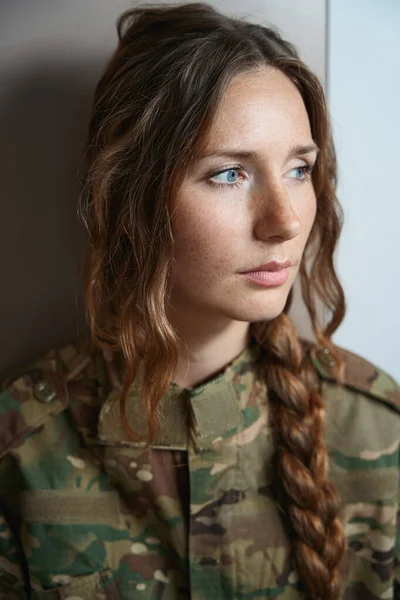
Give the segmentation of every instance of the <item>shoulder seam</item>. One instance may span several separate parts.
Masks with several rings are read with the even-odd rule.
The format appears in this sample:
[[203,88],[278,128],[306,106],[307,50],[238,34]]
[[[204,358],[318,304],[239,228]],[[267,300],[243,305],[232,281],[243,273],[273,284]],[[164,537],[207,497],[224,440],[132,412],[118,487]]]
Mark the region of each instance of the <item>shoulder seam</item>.
[[335,346],[341,357],[345,365],[343,381],[339,382],[333,368],[334,362],[328,351],[324,349],[318,349],[314,347],[315,352],[310,353],[311,360],[320,378],[352,389],[382,403],[389,408],[400,414],[400,386],[389,374],[361,356],[342,348]]
[[[3,424],[1,438],[0,457],[4,456],[11,448],[18,446],[19,441],[23,440],[28,435],[36,431],[50,418],[64,411],[69,403],[69,395],[65,375],[49,371],[38,370],[32,372],[17,379],[8,387],[0,392],[3,395],[8,395],[9,402],[15,401],[20,408],[17,412],[15,408],[6,411],[0,420]],[[50,384],[57,395],[49,402],[36,396],[34,390],[35,380],[39,375],[42,379]],[[14,427],[15,431],[8,437],[9,427]],[[12,415],[7,423],[6,418],[7,412]],[[23,402],[18,398],[24,395]],[[30,383],[25,380],[28,376]],[[7,396],[2,399],[6,400]]]

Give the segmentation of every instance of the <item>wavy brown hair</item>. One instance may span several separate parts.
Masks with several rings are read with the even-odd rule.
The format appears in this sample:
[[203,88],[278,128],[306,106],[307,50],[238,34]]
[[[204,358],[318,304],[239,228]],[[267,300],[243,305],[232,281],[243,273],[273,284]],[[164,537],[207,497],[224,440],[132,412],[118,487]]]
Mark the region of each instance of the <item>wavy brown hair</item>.
[[[126,397],[141,364],[144,372],[142,395],[147,414],[150,442],[158,430],[157,405],[175,375],[178,357],[178,336],[167,317],[167,303],[174,279],[174,241],[169,209],[182,181],[196,159],[228,83],[234,76],[265,65],[280,70],[294,83],[303,98],[314,139],[321,151],[312,175],[317,201],[317,213],[300,268],[302,294],[311,319],[316,341],[313,348],[327,347],[335,358],[339,376],[342,362],[330,338],[344,317],[344,295],[333,266],[333,256],[343,220],[336,196],[336,162],[324,92],[318,79],[300,59],[294,47],[273,29],[224,16],[207,4],[195,3],[180,5],[157,5],[131,9],[120,16],[117,25],[119,42],[96,87],[90,124],[79,213],[89,237],[82,270],[88,321],[94,343],[106,352],[117,351],[123,356],[124,375],[119,398],[123,423],[133,439],[136,435],[125,416]],[[338,517],[339,497],[327,477],[328,457],[324,442],[324,404],[317,376],[311,362],[310,351],[300,341],[288,313],[292,295],[291,291],[284,312],[272,321],[250,324],[252,332],[263,348],[270,406],[270,424],[276,445],[274,460],[274,492],[292,541],[293,554],[307,597],[316,600],[336,600],[340,591],[339,564],[347,543]]]

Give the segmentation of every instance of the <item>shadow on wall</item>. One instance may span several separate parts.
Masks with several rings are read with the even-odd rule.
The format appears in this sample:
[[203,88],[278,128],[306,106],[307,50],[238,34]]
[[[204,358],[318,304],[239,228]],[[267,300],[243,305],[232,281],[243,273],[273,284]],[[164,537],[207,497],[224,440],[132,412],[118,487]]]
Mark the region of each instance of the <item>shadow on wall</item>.
[[76,213],[78,193],[78,180],[77,173],[82,157],[94,87],[103,65],[94,61],[90,64],[43,61],[27,64],[25,59],[23,67],[0,72],[0,80],[6,83],[0,102],[1,230],[0,238],[1,318],[0,371],[28,362],[55,347],[69,342],[86,331],[80,286],[79,269],[83,249],[84,233]]

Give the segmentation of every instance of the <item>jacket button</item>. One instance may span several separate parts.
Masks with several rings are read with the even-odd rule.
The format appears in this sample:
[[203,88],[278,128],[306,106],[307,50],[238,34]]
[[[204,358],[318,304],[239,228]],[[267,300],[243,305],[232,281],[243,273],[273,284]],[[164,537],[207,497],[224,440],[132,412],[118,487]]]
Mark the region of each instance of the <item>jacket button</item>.
[[48,383],[48,382],[42,380],[36,383],[33,388],[33,393],[35,398],[41,402],[46,403],[50,403],[57,397],[56,393]]
[[330,368],[334,367],[336,363],[331,352],[328,348],[324,348],[320,350],[319,350],[317,354],[318,358],[323,365]]

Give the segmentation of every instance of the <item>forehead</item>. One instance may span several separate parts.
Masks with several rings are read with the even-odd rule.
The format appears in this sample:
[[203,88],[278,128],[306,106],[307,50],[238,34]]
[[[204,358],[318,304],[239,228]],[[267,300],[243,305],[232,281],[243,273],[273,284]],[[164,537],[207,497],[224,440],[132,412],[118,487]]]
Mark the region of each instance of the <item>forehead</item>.
[[252,149],[280,150],[285,151],[287,145],[310,142],[312,138],[308,115],[299,91],[289,78],[277,69],[266,67],[258,70],[237,75],[228,84],[204,141],[207,149],[225,145],[229,142],[230,146],[239,148],[245,146]]

